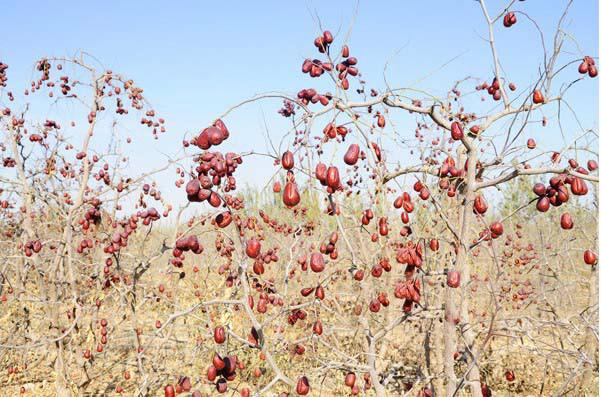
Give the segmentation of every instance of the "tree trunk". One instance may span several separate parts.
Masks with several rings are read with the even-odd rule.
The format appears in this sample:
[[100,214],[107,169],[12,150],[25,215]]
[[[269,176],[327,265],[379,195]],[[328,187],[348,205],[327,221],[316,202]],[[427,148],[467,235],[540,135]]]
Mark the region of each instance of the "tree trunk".
[[445,288],[445,312],[443,329],[444,347],[444,370],[446,381],[446,397],[454,397],[457,384],[457,381],[454,369],[455,353],[457,350],[457,339],[455,318],[458,318],[457,310],[455,306],[454,293],[453,289],[449,288]]
[[443,334],[444,323],[435,318],[434,322],[433,341],[433,357],[432,374],[434,377],[432,381],[432,385],[435,397],[436,396],[442,395],[444,388],[444,380],[443,376],[444,370],[444,353],[443,348],[444,344],[443,339],[444,339]]
[[598,358],[598,342],[593,327],[598,324],[598,271],[596,266],[592,269],[589,281],[589,300],[588,307],[591,313],[589,320],[589,327],[587,327],[585,342],[583,350],[586,360],[582,377],[579,387],[579,395],[584,395],[593,394],[598,390],[593,384],[593,369]]
[[57,396],[63,396],[67,397],[72,396],[71,390],[68,386],[68,382],[66,378],[64,363],[63,358],[63,348],[62,341],[60,341],[55,344],[56,348],[56,357],[54,365],[55,379],[55,390]]
[[[463,192],[462,210],[460,214],[460,227],[455,266],[461,277],[461,283],[458,294],[456,288],[446,288],[445,303],[445,371],[447,379],[446,395],[450,397],[456,394],[457,384],[452,366],[454,362],[453,355],[457,348],[457,340],[455,320],[458,319],[467,354],[467,362],[469,370],[465,376],[473,397],[482,397],[479,369],[475,358],[477,354],[474,348],[475,336],[471,326],[469,315],[469,304],[468,300],[469,292],[468,286],[471,276],[468,258],[468,248],[470,244],[470,237],[469,233],[473,218],[473,204],[475,197],[475,190],[477,152],[472,151],[467,153],[468,157],[468,164]],[[455,305],[459,297],[459,310]]]

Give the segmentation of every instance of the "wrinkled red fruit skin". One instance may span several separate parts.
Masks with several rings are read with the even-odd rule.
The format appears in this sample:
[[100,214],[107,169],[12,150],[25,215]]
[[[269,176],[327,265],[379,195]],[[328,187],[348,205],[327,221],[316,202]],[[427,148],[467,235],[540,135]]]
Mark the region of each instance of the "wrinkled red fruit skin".
[[305,376],[301,376],[303,377],[300,377],[297,383],[296,390],[297,394],[302,395],[306,395],[308,394],[310,389],[309,384],[308,378]]
[[249,240],[248,239],[246,246],[246,254],[251,258],[256,258],[260,255],[261,245],[259,241],[253,238]]
[[167,397],[175,397],[175,391],[174,387],[170,384],[164,387],[164,396]]
[[594,253],[590,250],[586,250],[584,253],[583,258],[585,263],[589,265],[596,265],[597,263],[597,257],[595,253]]
[[356,379],[356,375],[353,373],[348,373],[345,377],[345,385],[352,388],[355,384]]
[[220,393],[225,393],[227,390],[227,381],[224,379],[222,378],[218,380],[216,384],[216,390]]
[[312,271],[318,273],[324,270],[325,268],[325,263],[323,255],[320,253],[313,253],[312,255],[311,253],[310,263],[310,267]]
[[226,338],[225,333],[225,331],[223,327],[216,327],[214,331],[214,339],[216,343],[220,344],[224,343]]
[[292,152],[288,151],[286,151],[282,156],[282,158],[281,163],[283,168],[287,170],[291,170],[294,166],[294,158]]
[[477,196],[474,201],[474,209],[477,213],[482,215],[486,212],[488,208],[487,204],[485,200],[482,196]]
[[491,232],[496,235],[498,236],[502,235],[504,230],[503,225],[499,222],[493,222],[490,227]]
[[452,287],[450,288],[455,288],[459,287],[460,283],[460,274],[458,271],[454,270],[449,270],[447,273],[447,286]]
[[358,144],[353,144],[351,145],[350,145],[344,157],[344,161],[346,164],[351,166],[356,164],[358,160],[359,156],[360,149]]
[[541,212],[545,212],[549,210],[550,206],[550,202],[548,197],[541,197],[538,201],[536,206],[537,210]]
[[284,188],[283,197],[283,203],[289,207],[293,207],[297,205],[300,201],[300,195],[297,188],[296,184],[292,182],[287,182]]
[[534,139],[530,138],[529,138],[527,142],[527,146],[529,149],[533,149],[536,148],[536,143]]
[[233,218],[232,219],[231,212],[227,211],[222,213],[221,213],[216,216],[215,221],[218,227],[223,228],[227,227],[231,222]]
[[560,220],[561,228],[565,230],[568,230],[573,228],[573,221],[571,215],[568,213],[564,213],[563,215],[562,213]]
[[590,172],[594,171],[598,169],[598,165],[596,161],[594,160],[589,160],[587,163],[587,167]]
[[464,137],[463,128],[460,123],[455,121],[451,125],[451,136],[453,140],[460,140]]
[[438,251],[439,249],[439,241],[436,239],[432,239],[429,244],[430,249],[433,251]]
[[316,166],[315,173],[315,177],[319,180],[322,185],[326,184],[327,167],[326,165],[322,163],[318,163]]
[[327,186],[334,190],[338,188],[340,184],[340,179],[339,172],[337,167],[332,166],[327,169],[326,180]]

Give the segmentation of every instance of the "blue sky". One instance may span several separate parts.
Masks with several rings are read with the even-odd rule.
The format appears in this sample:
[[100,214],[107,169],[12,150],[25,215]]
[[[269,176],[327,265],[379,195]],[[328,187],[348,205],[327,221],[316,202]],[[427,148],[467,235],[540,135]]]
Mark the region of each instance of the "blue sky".
[[[82,49],[94,55],[107,67],[131,77],[142,87],[155,109],[167,119],[170,132],[161,139],[160,151],[173,153],[180,148],[183,132],[196,132],[233,104],[260,92],[279,90],[293,94],[301,88],[322,84],[300,73],[302,59],[316,56],[312,42],[319,31],[315,17],[319,16],[323,26],[335,33],[345,33],[352,22],[356,4],[350,1],[174,1],[170,2],[148,1],[38,1],[23,0],[3,4],[3,43],[0,49],[0,60],[10,65],[11,86],[23,88],[32,77],[32,64],[42,56],[69,56]],[[442,1],[360,1],[349,42],[352,54],[359,58],[359,67],[370,87],[383,88],[382,70],[385,62],[390,61],[387,75],[392,86],[405,87],[411,85],[442,94],[457,80],[469,75],[489,79],[493,72],[488,47],[483,38],[486,32],[478,2],[470,0]],[[521,87],[534,81],[542,54],[536,30],[519,14],[518,24],[510,29],[496,28],[497,40],[505,72]],[[237,151],[265,148],[264,119],[274,137],[284,125],[275,111],[281,106],[278,101],[244,108],[226,120],[237,137],[224,149]],[[598,55],[598,3],[591,0],[574,1],[566,28],[578,43],[582,53],[572,43],[565,47],[576,58],[583,54]],[[569,96],[586,127],[597,127],[598,80],[578,84]],[[516,3],[515,9],[525,11],[540,24],[550,44],[550,34],[563,10],[566,1],[528,1]],[[273,171],[268,160],[253,167],[240,167],[241,182],[262,184]],[[156,163],[159,153],[150,139],[128,149],[142,167]],[[487,1],[492,13],[497,13],[507,2]],[[406,130],[411,137],[415,126],[408,123]]]

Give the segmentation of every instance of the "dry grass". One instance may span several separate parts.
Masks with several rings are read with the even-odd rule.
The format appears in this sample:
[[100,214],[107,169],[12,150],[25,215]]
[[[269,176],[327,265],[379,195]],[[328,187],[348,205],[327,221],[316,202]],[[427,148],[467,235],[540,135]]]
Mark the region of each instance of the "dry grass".
[[[109,289],[99,289],[101,279],[85,278],[102,272],[98,257],[90,254],[78,263],[78,291],[84,307],[75,329],[63,341],[68,378],[80,395],[114,395],[117,386],[124,387],[123,395],[132,395],[144,377],[156,395],[162,395],[162,386],[189,375],[193,386],[207,395],[217,394],[205,375],[214,350],[226,355],[236,353],[245,366],[230,385],[229,392],[247,385],[254,391],[267,385],[274,374],[259,352],[230,337],[224,345],[216,346],[211,337],[215,325],[226,326],[243,339],[247,337],[252,325],[238,305],[198,305],[214,299],[238,299],[240,288],[228,286],[227,274],[235,271],[239,255],[234,251],[231,263],[215,249],[216,230],[208,224],[195,226],[193,232],[199,236],[206,250],[201,256],[189,255],[182,270],[169,266],[170,250],[157,257],[137,284],[135,299],[127,282],[119,282]],[[595,242],[596,219],[584,208],[573,208],[577,228],[558,239],[557,214],[520,216],[522,228],[506,225],[506,235],[514,240],[506,246],[502,238],[490,248],[483,244],[474,263],[470,307],[479,345],[491,337],[480,357],[482,378],[498,396],[577,395],[584,363],[582,358],[588,345],[586,327],[597,329],[597,307],[589,308],[591,269],[582,263],[583,241]],[[328,265],[327,298],[321,303],[300,296],[300,288],[317,284],[318,275],[301,272],[296,262],[300,254],[310,252],[312,244],[319,244],[333,229],[333,222],[313,207],[305,219],[281,208],[270,208],[278,222],[313,222],[316,229],[299,237],[275,233],[260,220],[265,249],[279,245],[279,261],[266,266],[266,272],[255,281],[272,281],[271,295],[286,298],[285,306],[269,305],[268,312],[256,315],[265,325],[265,338],[279,368],[293,379],[303,373],[311,377],[312,395],[349,395],[349,389],[343,385],[343,368],[349,357],[360,362],[365,361],[364,338],[357,330],[354,306],[362,302],[364,313],[372,291],[387,291],[392,305],[367,317],[375,330],[402,314],[402,301],[394,298],[390,285],[402,276],[405,267],[393,262],[393,271],[378,279],[367,277],[365,290],[360,290],[348,271],[350,264],[348,251],[340,244],[340,259]],[[443,277],[433,276],[424,288],[422,304],[431,309],[408,319],[386,336],[378,351],[379,370],[391,374],[387,388],[390,395],[415,395],[428,376],[436,377],[435,369],[440,367],[440,327]],[[0,350],[2,395],[16,395],[23,386],[26,395],[45,396],[55,395],[54,387],[56,350],[53,343],[33,348]],[[5,286],[0,323],[0,343],[28,346],[34,341],[50,336],[48,317],[52,303],[36,301],[39,292],[32,276],[21,291],[16,284],[10,294]],[[131,282],[134,267],[159,253],[162,242],[173,234],[172,228],[154,228],[152,234],[137,233],[118,263]],[[369,244],[369,233],[356,228],[347,231],[362,259],[395,254],[377,244]],[[448,264],[449,246],[443,243],[442,249],[423,265],[427,271],[442,271]],[[291,326],[288,322],[287,304],[306,304],[307,318]],[[94,351],[100,337],[99,319],[108,319],[108,343],[101,354]],[[138,370],[135,327],[142,329],[144,375]],[[58,307],[61,313],[60,324],[63,329],[73,322],[66,314],[72,304],[64,297]],[[421,228],[414,227],[415,236],[426,236],[441,229],[421,219]],[[598,354],[594,356],[592,383],[586,385],[592,395],[598,386]],[[310,330],[317,316],[324,323],[324,334],[318,338]],[[265,395],[273,395],[290,389],[281,383]],[[507,383],[504,374],[509,368],[516,373],[516,381]],[[462,374],[467,368],[461,358],[456,361],[456,372]],[[190,311],[166,325],[168,317],[177,312]],[[85,360],[82,354],[86,347],[93,351],[93,359]],[[285,283],[286,269],[295,269],[295,276]],[[304,345],[305,355],[293,353],[296,345]],[[521,300],[518,293],[525,288],[533,292]],[[523,254],[537,253],[535,259],[523,260]],[[159,332],[154,323],[160,319],[163,327]],[[103,302],[99,309],[93,304],[98,298]],[[8,368],[18,368],[18,373],[8,374]],[[131,374],[129,381],[124,379],[125,370]],[[53,277],[46,275],[44,281],[50,283]],[[51,260],[50,252],[42,260]],[[430,357],[424,352],[428,344]],[[255,290],[255,306],[259,295]]]

